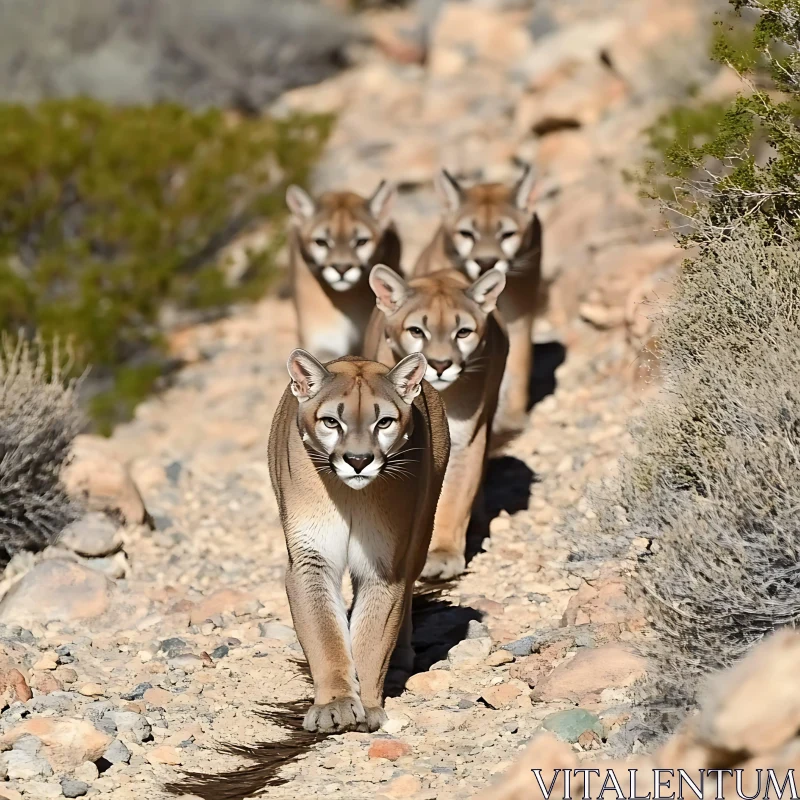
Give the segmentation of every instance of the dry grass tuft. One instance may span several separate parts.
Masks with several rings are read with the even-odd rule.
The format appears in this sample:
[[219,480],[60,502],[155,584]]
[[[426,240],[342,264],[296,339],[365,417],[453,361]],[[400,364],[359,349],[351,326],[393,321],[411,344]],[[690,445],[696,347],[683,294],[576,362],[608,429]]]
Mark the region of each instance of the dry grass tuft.
[[0,343],[0,566],[4,566],[15,553],[24,550],[40,550],[55,540],[64,526],[75,518],[78,510],[61,487],[60,472],[73,439],[83,426],[84,419],[77,402],[77,382],[65,379],[71,365],[69,354],[56,344],[52,348],[4,337]]

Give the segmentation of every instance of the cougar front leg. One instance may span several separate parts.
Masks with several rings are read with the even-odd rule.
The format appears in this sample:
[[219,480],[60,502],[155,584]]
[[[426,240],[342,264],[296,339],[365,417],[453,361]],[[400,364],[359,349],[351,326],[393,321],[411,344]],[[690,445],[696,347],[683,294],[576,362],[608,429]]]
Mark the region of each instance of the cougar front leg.
[[341,593],[342,569],[338,569],[319,552],[304,551],[292,554],[292,562],[286,577],[286,588],[296,632],[309,664],[314,686],[314,704],[305,716],[303,725],[306,730],[327,733],[356,729],[364,724],[365,718],[352,656],[345,603]]
[[529,396],[529,389],[533,358],[532,332],[533,314],[525,314],[508,323],[509,351],[501,384],[498,406],[493,427],[494,432],[500,434],[515,434],[524,430],[528,419],[527,407]]
[[465,568],[466,535],[483,472],[487,432],[484,426],[466,447],[460,448],[456,447],[452,450],[436,512],[433,533],[426,562],[421,575],[422,579],[430,581],[450,580],[463,572]]
[[405,611],[406,586],[401,582],[388,582],[376,575],[354,581],[354,602],[350,625],[354,658],[366,717],[362,728],[369,731],[377,731],[387,718],[383,708],[383,687],[390,661],[396,646]]

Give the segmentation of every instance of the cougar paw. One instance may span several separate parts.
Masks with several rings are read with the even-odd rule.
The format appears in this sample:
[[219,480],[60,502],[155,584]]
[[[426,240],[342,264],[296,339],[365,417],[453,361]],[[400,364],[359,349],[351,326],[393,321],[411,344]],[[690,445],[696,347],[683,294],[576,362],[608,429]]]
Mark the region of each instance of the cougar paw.
[[357,697],[346,696],[338,698],[326,704],[314,704],[305,715],[303,726],[306,731],[324,733],[336,733],[359,729],[366,725],[367,719],[361,700]]
[[364,732],[374,732],[380,729],[383,724],[387,721],[388,717],[383,708],[379,707],[366,707],[365,712],[366,720],[360,724],[358,730]]
[[461,574],[465,568],[465,558],[463,553],[455,553],[447,551],[437,550],[433,550],[428,553],[427,559],[421,575],[421,579],[427,581],[444,581],[449,580]]

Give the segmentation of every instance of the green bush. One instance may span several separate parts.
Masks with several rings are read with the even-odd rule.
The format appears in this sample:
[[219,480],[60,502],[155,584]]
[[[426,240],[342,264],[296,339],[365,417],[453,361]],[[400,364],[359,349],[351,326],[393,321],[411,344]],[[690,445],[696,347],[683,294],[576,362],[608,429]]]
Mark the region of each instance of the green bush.
[[280,241],[252,262],[242,285],[228,286],[217,259],[219,249],[261,216],[279,221],[283,214],[283,193],[288,182],[303,182],[328,133],[328,117],[294,117],[280,121],[232,118],[219,111],[193,112],[176,105],[113,108],[91,100],[48,101],[36,106],[0,105],[0,311],[0,328],[73,338],[81,362],[92,364],[92,377],[114,376],[115,388],[94,400],[94,413],[105,428],[140,398],[160,372],[158,355],[163,346],[160,318],[164,310],[220,307],[263,291],[272,273],[272,257]]

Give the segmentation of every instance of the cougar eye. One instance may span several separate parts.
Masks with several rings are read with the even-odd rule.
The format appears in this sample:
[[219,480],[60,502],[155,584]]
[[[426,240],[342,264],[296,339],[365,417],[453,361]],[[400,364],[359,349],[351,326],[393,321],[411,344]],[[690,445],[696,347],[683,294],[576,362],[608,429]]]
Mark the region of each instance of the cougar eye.
[[474,231],[467,229],[462,229],[457,232],[463,237],[474,241],[476,237]]
[[406,329],[413,337],[418,338],[423,338],[425,334],[421,328],[414,326],[412,326]]
[[462,328],[457,331],[457,338],[461,339],[466,338],[474,332],[472,329],[466,328]]
[[328,243],[326,239],[318,238],[314,240],[314,244],[318,246],[323,248],[327,248],[328,247]]
[[368,244],[370,240],[371,239],[365,238],[357,238],[355,242],[355,246],[356,248],[360,248]]
[[500,240],[506,240],[513,237],[517,235],[517,231],[513,230],[505,231],[500,233]]
[[395,421],[395,419],[390,417],[385,417],[380,419],[377,423],[377,427],[380,429],[386,429],[392,425]]
[[338,428],[339,426],[338,420],[332,417],[323,417],[319,419],[327,428],[334,429]]

